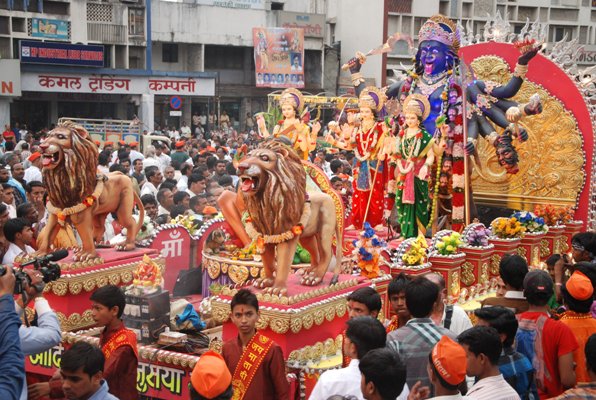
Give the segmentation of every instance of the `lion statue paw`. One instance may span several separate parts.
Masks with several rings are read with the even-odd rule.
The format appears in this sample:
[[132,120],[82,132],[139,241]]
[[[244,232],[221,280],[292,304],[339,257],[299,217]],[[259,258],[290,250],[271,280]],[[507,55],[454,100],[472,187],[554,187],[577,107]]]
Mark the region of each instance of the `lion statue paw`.
[[273,286],[273,287],[264,288],[263,293],[268,294],[275,296],[283,296],[287,295],[287,288],[277,287]]
[[253,286],[257,288],[262,289],[268,288],[273,286],[274,282],[275,281],[271,278],[260,278],[256,280],[255,281],[253,285]]

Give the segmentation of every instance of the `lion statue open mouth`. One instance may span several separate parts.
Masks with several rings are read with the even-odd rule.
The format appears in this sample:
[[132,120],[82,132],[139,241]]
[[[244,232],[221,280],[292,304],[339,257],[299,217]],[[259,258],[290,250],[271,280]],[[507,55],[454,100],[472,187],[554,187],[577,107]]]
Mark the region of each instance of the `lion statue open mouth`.
[[[297,153],[277,139],[262,142],[259,147],[251,151],[238,166],[240,182],[240,191],[249,216],[246,226],[246,231],[253,241],[257,242],[257,248],[261,253],[266,276],[255,283],[257,287],[268,288],[267,292],[275,294],[287,294],[286,283],[298,242],[311,254],[311,266],[302,279],[301,284],[312,286],[321,283],[333,256],[332,240],[335,233],[338,243],[342,243],[341,233],[337,223],[334,200],[326,193],[318,193],[308,196],[306,190],[306,173]],[[336,266],[332,284],[336,282],[342,255],[341,244],[336,247]]]
[[[40,146],[42,151],[43,180],[47,188],[49,202],[47,207],[49,215],[47,224],[39,234],[38,243],[38,254],[44,254],[48,252],[60,227],[66,223],[68,219],[73,223],[81,239],[82,248],[75,253],[75,259],[82,260],[97,257],[95,243],[103,240],[105,218],[110,213],[115,212],[119,223],[127,230],[126,242],[116,247],[121,250],[131,250],[135,248],[135,239],[144,218],[144,210],[139,198],[134,191],[130,178],[122,173],[111,173],[106,176],[97,175],[98,155],[97,147],[90,138],[87,130],[67,120],[51,131]],[[138,225],[133,219],[132,212],[135,204],[140,208],[140,216]]]

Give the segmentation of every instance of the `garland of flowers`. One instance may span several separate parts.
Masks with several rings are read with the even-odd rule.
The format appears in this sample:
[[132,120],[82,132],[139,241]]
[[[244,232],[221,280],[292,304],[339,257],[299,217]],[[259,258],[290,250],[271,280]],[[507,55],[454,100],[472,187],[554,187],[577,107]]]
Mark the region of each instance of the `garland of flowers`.
[[442,164],[443,155],[441,153],[437,160],[437,164],[434,189],[432,189],[433,193],[433,198],[431,204],[431,210],[428,224],[427,225],[427,229],[431,227],[436,216],[438,200],[438,195],[440,183],[440,176]]
[[[422,132],[420,128],[416,134],[415,134],[413,142],[410,142],[410,151],[407,150],[406,145],[406,140],[404,140],[405,130],[402,129],[399,134],[398,140],[396,142],[397,166],[399,170],[400,174],[400,179],[403,187],[403,181],[405,181],[405,176],[413,169],[414,165],[412,159],[414,154],[419,154],[422,143]],[[401,162],[402,156],[401,148],[406,154],[406,166],[404,167]]]
[[454,121],[450,121],[454,124],[454,141],[452,154],[453,158],[452,165],[452,212],[452,229],[456,231],[460,231],[464,228],[465,202],[465,164],[464,157],[466,157],[464,148],[465,142],[463,127],[463,113],[462,106],[464,99],[463,94],[458,93],[465,91],[465,89],[453,83],[451,85],[452,90],[456,90],[459,95],[453,105],[457,111]]
[[246,219],[245,229],[249,237],[256,243],[257,251],[261,255],[264,251],[264,244],[278,244],[292,239],[297,236],[301,235],[310,217],[311,211],[310,203],[308,200],[304,205],[303,212],[299,223],[287,231],[279,234],[271,235],[264,235],[257,231],[252,222],[252,219],[249,215]]
[[70,207],[62,209],[56,207],[48,200],[46,207],[49,213],[57,216],[58,221],[61,226],[64,226],[67,218],[69,216],[77,214],[83,211],[92,206],[102,193],[104,186],[103,177],[98,177],[96,186],[94,192],[90,195],[83,199],[84,200],[80,203]]
[[[373,138],[372,144],[369,144],[370,140],[370,136],[365,140],[362,139],[363,137],[364,128],[361,126],[357,134],[359,141],[362,145],[364,154],[361,155],[357,144],[354,149],[355,157],[360,161],[365,161],[369,160],[372,152],[376,147],[378,139],[378,135],[372,134]],[[374,129],[376,129],[376,122],[369,130],[369,132]]]

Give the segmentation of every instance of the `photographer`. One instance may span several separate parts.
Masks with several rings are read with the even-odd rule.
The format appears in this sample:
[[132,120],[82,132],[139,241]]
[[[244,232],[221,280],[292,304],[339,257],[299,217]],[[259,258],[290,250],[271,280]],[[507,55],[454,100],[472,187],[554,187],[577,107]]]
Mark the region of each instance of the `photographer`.
[[[41,272],[31,269],[23,270],[28,276],[29,280],[24,280],[23,285],[24,295],[17,300],[16,305],[16,310],[21,316],[23,311],[30,301],[33,300],[35,311],[37,315],[37,326],[27,326],[21,325],[19,329],[19,336],[22,350],[25,356],[41,353],[57,345],[61,342],[61,334],[60,325],[56,314],[50,307],[48,302],[43,296],[43,285]],[[27,399],[27,387],[25,384],[21,396],[21,400]],[[36,387],[34,383],[31,389],[31,396],[35,395]]]
[[0,398],[4,400],[15,400],[19,398],[25,377],[24,358],[18,338],[18,330],[21,323],[15,311],[15,307],[13,298],[13,294],[15,283],[15,277],[11,268],[7,267],[4,275],[0,277]]
[[546,261],[550,273],[555,283],[555,294],[558,302],[562,302],[561,287],[569,276],[575,271],[575,263],[585,262],[592,263],[596,263],[596,233],[592,232],[582,232],[574,235],[571,241],[571,251],[572,259],[566,254],[561,255],[555,254],[550,257]]

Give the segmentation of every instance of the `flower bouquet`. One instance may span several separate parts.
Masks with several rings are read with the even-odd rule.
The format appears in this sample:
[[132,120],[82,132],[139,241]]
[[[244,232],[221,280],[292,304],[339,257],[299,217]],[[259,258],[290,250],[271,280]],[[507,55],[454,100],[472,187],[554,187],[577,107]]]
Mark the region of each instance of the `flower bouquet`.
[[477,294],[487,289],[490,281],[489,268],[495,247],[490,241],[491,231],[485,227],[482,223],[476,222],[466,226],[462,234],[465,244],[461,247],[466,256],[464,264],[462,264],[461,275],[461,283],[464,288],[462,291],[464,298],[472,298]]
[[360,274],[369,279],[377,278],[380,274],[379,266],[380,254],[383,248],[386,247],[386,243],[378,238],[374,230],[367,221],[364,225],[364,230],[360,234],[360,240],[353,240],[354,249],[353,253],[356,257],[358,261],[358,266],[360,269]]
[[453,232],[449,235],[443,236],[435,245],[435,249],[439,255],[446,256],[457,254],[459,249],[464,243],[461,239],[461,235],[457,232]]
[[517,239],[522,237],[526,229],[518,219],[514,217],[506,218],[502,217],[494,220],[491,224],[491,230],[494,237],[501,239]]
[[406,266],[419,266],[426,263],[428,254],[428,244],[425,238],[421,234],[412,242],[410,246],[401,257],[401,262]]
[[525,229],[525,233],[545,233],[548,231],[548,227],[545,222],[544,218],[536,216],[534,213],[526,211],[518,211],[511,216],[516,219]]
[[489,241],[488,241],[491,231],[483,226],[476,229],[471,230],[465,237],[465,242],[467,246],[474,247],[485,247],[489,246]]
[[171,224],[176,224],[182,226],[188,230],[191,236],[195,236],[202,226],[202,222],[197,215],[188,215],[180,214],[176,218],[171,220]]
[[566,224],[572,222],[574,218],[574,211],[572,207],[568,206],[555,206],[548,204],[550,205],[536,205],[534,209],[534,214],[544,219],[545,223],[550,226],[556,226],[562,224]]

